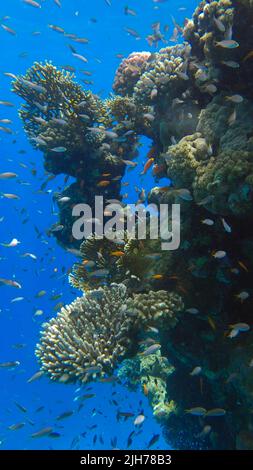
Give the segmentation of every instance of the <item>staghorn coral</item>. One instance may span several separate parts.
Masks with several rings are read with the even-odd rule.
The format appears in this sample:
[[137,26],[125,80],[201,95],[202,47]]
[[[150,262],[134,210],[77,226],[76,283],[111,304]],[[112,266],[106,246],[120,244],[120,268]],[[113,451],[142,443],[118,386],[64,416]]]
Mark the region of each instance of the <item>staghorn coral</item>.
[[127,58],[123,59],[118,68],[115,77],[113,85],[113,90],[118,94],[122,96],[132,95],[134,87],[137,82],[147,67],[151,54],[150,52],[132,52]]
[[[132,298],[128,296],[126,285],[113,283],[109,286],[90,291],[83,297],[78,298],[68,306],[63,307],[57,316],[43,325],[40,342],[36,348],[36,355],[41,364],[42,370],[48,373],[52,380],[69,381],[79,381],[84,382],[95,377],[111,373],[123,355],[125,355],[134,340],[133,332],[142,329],[147,324],[155,324],[159,326],[163,324],[166,328],[175,326],[178,310],[182,308],[182,302],[178,295],[161,291],[152,293],[152,297],[136,295]],[[152,301],[157,305],[152,307]]]

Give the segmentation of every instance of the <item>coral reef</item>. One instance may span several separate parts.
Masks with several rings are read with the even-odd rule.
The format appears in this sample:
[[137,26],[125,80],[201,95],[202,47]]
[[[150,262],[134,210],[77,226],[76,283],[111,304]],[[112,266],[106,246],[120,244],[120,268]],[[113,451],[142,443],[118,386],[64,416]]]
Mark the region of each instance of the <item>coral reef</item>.
[[[24,77],[16,78],[14,89],[26,102],[20,113],[30,140],[44,152],[46,169],[54,174],[65,173],[77,179],[57,197],[63,230],[52,232],[64,246],[80,248],[81,261],[74,265],[70,278],[71,284],[85,293],[44,326],[37,354],[43,369],[54,379],[62,381],[87,381],[111,373],[124,358],[119,374],[122,381],[133,387],[142,386],[144,394],[148,396],[155,416],[162,421],[169,442],[177,448],[204,449],[239,449],[252,448],[253,420],[250,412],[252,397],[252,306],[253,234],[252,211],[253,189],[253,95],[253,37],[250,33],[253,20],[253,4],[251,0],[203,0],[184,27],[185,44],[164,48],[153,54],[146,52],[134,53],[122,61],[117,71],[113,87],[116,94],[104,101],[76,85],[72,76],[59,71],[50,64],[35,64]],[[135,240],[125,231],[120,243],[92,237],[80,244],[71,238],[71,207],[76,202],[87,202],[92,206],[94,193],[105,195],[107,199],[120,198],[120,183],[126,167],[138,154],[139,136],[146,136],[152,140],[148,157],[152,159],[155,184],[148,196],[149,203],[164,204],[179,203],[181,207],[181,243],[179,249],[171,252],[161,252],[161,239],[151,240],[147,231],[147,240]],[[193,411],[197,406],[211,411],[198,418]],[[66,205],[60,202],[61,196],[70,196]],[[159,180],[165,176],[168,182],[162,187]],[[122,203],[122,220],[126,214]]]

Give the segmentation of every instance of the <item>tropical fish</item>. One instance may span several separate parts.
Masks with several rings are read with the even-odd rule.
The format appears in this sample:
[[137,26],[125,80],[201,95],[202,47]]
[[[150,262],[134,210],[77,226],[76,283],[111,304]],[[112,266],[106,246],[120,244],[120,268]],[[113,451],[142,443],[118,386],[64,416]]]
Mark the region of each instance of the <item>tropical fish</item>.
[[237,298],[242,302],[243,302],[249,298],[249,293],[246,291],[241,291],[240,293],[236,295]]
[[220,21],[222,20],[220,20],[214,16],[213,19],[214,22],[216,26],[220,32],[225,32],[225,27],[223,23]]
[[145,420],[145,416],[142,414],[141,414],[137,416],[134,421],[134,425],[137,426],[141,425],[144,421]]
[[194,416],[205,416],[207,411],[205,408],[201,407],[195,407],[193,408],[192,408],[185,410],[185,412]]
[[225,257],[226,256],[226,252],[222,250],[218,250],[218,251],[213,252],[212,255],[215,259],[221,259]]
[[49,149],[53,152],[60,153],[63,153],[67,151],[66,147],[64,147],[58,146],[60,147],[56,147],[52,149]]
[[233,49],[239,47],[239,43],[234,40],[230,39],[226,39],[228,40],[224,40],[217,42],[216,41],[216,46],[221,47],[227,49]]
[[25,423],[21,422],[19,423],[17,423],[9,426],[8,429],[12,431],[15,431],[20,429],[24,427],[25,425]]
[[213,409],[212,409],[206,412],[205,417],[215,417],[224,416],[226,414],[226,410],[221,408],[215,408]]
[[226,96],[225,98],[226,100],[231,102],[237,104],[241,103],[243,101],[243,97],[240,95],[236,94],[231,96]]
[[33,0],[23,0],[23,2],[27,4],[37,8],[41,8],[41,5],[37,2]]
[[199,313],[199,310],[197,308],[191,307],[193,308],[189,308],[185,310],[186,312],[194,315]]
[[100,181],[98,184],[97,182],[97,187],[106,187],[110,185],[110,181],[107,180],[104,180]]
[[145,175],[150,167],[151,167],[154,161],[154,158],[150,158],[146,163],[143,170],[140,174],[143,175]]
[[72,411],[68,411],[64,412],[57,417],[56,420],[59,421],[60,421],[69,417],[73,415],[74,412]]
[[46,427],[36,432],[31,435],[32,438],[39,438],[47,436],[52,432],[53,428],[51,427]]
[[16,173],[8,172],[4,172],[6,173],[1,173],[0,175],[0,179],[9,179],[16,178],[18,175]]
[[158,343],[154,343],[156,344],[153,344],[145,350],[143,350],[145,351],[139,354],[143,356],[147,356],[153,354],[154,354],[161,349],[161,345]]
[[225,220],[224,218],[221,218],[222,223],[224,228],[227,233],[231,233],[232,231],[232,229]]
[[204,219],[200,222],[202,222],[202,224],[210,226],[214,225],[214,221],[211,219]]
[[27,380],[27,383],[31,383],[37,380],[43,376],[44,375],[44,371],[38,371]]
[[3,193],[2,196],[8,199],[13,200],[17,200],[21,198],[18,196],[18,195],[10,193]]
[[196,376],[200,374],[202,370],[203,369],[199,366],[196,366],[192,371],[190,374],[192,376]]
[[10,368],[11,369],[16,367],[20,365],[20,362],[18,361],[12,361],[10,362],[0,363],[0,368],[8,368],[8,369]]
[[10,243],[0,243],[0,245],[4,246],[5,247],[15,247],[22,242],[18,241],[15,237],[14,239],[12,239]]
[[160,437],[160,435],[158,434],[154,434],[151,438],[149,442],[148,443],[147,448],[150,449],[150,447],[151,447],[156,444],[156,441],[157,443]]
[[12,35],[16,36],[15,35],[17,34],[16,31],[7,26],[3,24],[1,24],[1,27],[6,31]]
[[236,62],[231,60],[227,61],[223,61],[225,60],[221,61],[221,63],[231,68],[235,68],[234,69],[240,68],[240,64]]
[[2,278],[0,278],[0,286],[3,285],[4,285],[17,288],[22,288],[21,284],[16,281]]

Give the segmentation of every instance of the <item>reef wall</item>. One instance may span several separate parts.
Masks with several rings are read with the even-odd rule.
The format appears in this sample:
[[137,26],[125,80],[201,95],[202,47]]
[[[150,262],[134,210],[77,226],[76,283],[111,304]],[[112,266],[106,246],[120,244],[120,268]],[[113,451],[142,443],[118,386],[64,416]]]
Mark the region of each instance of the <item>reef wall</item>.
[[[69,196],[71,201],[63,206],[59,202],[61,231],[53,233],[65,247],[79,247],[81,252],[81,261],[75,264],[69,281],[85,294],[44,325],[37,353],[43,369],[52,378],[62,381],[108,379],[123,360],[119,373],[120,380],[132,387],[141,386],[164,430],[169,442],[177,448],[208,449],[253,449],[253,425],[251,409],[253,386],[252,306],[253,234],[252,212],[253,192],[253,83],[253,37],[250,33],[253,22],[253,6],[250,0],[231,0],[209,1],[203,0],[191,19],[185,21],[183,44],[164,48],[155,53],[135,52],[123,60],[116,73],[113,89],[116,94],[104,101],[90,92],[83,91],[70,75],[59,71],[50,64],[35,64],[24,77],[18,77],[12,89],[26,101],[20,113],[30,141],[44,153],[46,171],[55,174],[64,173],[75,177],[76,181],[58,197]],[[80,247],[71,234],[71,207],[76,201],[93,203],[94,194],[104,194],[107,199],[120,198],[120,182],[128,162],[138,156],[138,138],[144,135],[152,139],[153,173],[158,184],[148,194],[148,201],[156,203],[181,203],[181,246],[174,252],[161,252],[160,240],[131,240],[125,232],[121,245],[105,240],[88,239]],[[167,187],[158,186],[161,177],[168,177]]]

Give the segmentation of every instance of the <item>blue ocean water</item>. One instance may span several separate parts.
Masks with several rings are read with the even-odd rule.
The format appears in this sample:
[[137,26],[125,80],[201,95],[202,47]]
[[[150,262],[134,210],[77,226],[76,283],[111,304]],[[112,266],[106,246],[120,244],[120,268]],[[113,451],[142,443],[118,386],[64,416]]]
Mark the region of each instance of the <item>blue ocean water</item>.
[[[40,9],[27,4],[20,0],[6,0],[0,2],[0,22],[17,32],[15,36],[0,28],[1,53],[0,64],[0,100],[13,102],[13,107],[0,106],[0,119],[11,119],[13,134],[1,133],[1,152],[0,173],[10,171],[19,174],[16,180],[0,181],[0,193],[13,193],[19,196],[19,200],[0,198],[0,243],[8,243],[15,237],[21,242],[15,247],[8,248],[0,245],[0,278],[17,280],[21,285],[21,289],[5,286],[0,288],[0,363],[19,361],[20,365],[14,369],[0,368],[0,449],[105,449],[112,448],[111,440],[117,436],[117,448],[126,449],[129,435],[134,429],[133,418],[117,420],[117,410],[131,412],[136,416],[143,410],[146,420],[134,437],[130,449],[145,449],[153,434],[159,434],[160,438],[153,448],[170,449],[169,443],[164,440],[161,427],[153,417],[147,399],[141,391],[131,392],[122,385],[94,383],[77,390],[77,386],[51,383],[46,377],[32,383],[26,381],[39,369],[33,352],[39,336],[40,325],[57,313],[54,308],[58,302],[69,303],[79,294],[68,283],[67,272],[76,259],[57,244],[55,238],[47,236],[47,229],[58,220],[54,214],[52,194],[62,188],[64,176],[59,176],[48,183],[46,190],[42,194],[38,191],[45,178],[42,153],[33,149],[26,138],[18,114],[21,100],[11,92],[11,79],[3,73],[23,74],[35,61],[51,60],[56,66],[67,65],[76,67],[76,80],[102,97],[108,96],[112,90],[113,77],[120,61],[116,54],[126,56],[133,51],[158,50],[149,46],[145,37],[152,32],[151,23],[169,24],[168,38],[172,35],[173,29],[172,15],[180,25],[186,16],[190,17],[198,2],[194,0],[183,1],[171,0],[160,2],[153,0],[131,0],[127,6],[137,12],[137,16],[125,15],[126,0],[111,0],[111,6],[104,0],[61,0],[61,8],[52,0],[40,0]],[[136,202],[135,184],[148,190],[155,184],[151,176],[139,177],[150,143],[145,139],[138,158],[139,165],[131,173],[131,187],[124,188],[126,202]],[[57,25],[68,32],[89,38],[89,45],[75,45],[79,53],[87,56],[88,64],[83,64],[73,57],[68,47],[69,39],[49,28],[49,24]],[[60,436],[56,440],[48,437],[33,440],[30,435],[48,425]],[[74,398],[83,393],[94,394],[92,398],[86,400],[82,409],[78,411],[79,402]],[[82,81],[85,77],[79,69],[92,71],[92,85],[85,85]],[[125,27],[136,29],[141,37],[140,41],[127,34]],[[74,411],[72,415],[64,420],[57,421],[56,417],[67,411]],[[18,431],[8,430],[9,426],[21,422],[25,425]],[[58,300],[50,300],[56,294],[63,294]],[[42,290],[47,292],[42,298],[37,295]],[[127,172],[123,181],[128,182],[130,177]],[[22,254],[33,253],[37,259]],[[39,310],[44,311],[40,316],[34,314]],[[17,404],[24,407],[23,412]],[[20,296],[23,300],[14,300]]]

